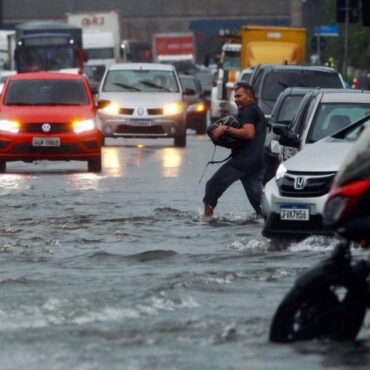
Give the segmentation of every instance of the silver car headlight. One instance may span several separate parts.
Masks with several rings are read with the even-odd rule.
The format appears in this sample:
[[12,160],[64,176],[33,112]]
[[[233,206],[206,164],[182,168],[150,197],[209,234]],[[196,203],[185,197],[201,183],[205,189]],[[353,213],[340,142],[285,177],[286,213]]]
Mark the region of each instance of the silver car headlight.
[[110,102],[108,105],[101,109],[104,113],[111,115],[118,115],[120,112],[120,106],[117,104],[113,102]]
[[276,172],[275,178],[277,182],[278,181],[284,177],[287,171],[287,170],[283,163],[281,164],[280,164]]
[[96,124],[94,119],[88,119],[86,120],[74,121],[73,124],[73,131],[76,133],[81,133],[83,132],[90,131],[96,128]]
[[167,116],[170,116],[177,115],[183,112],[184,108],[184,103],[180,101],[179,102],[171,103],[167,104],[163,106],[163,114]]
[[16,134],[17,133],[19,132],[20,128],[20,123],[16,121],[0,119],[0,131],[4,131]]

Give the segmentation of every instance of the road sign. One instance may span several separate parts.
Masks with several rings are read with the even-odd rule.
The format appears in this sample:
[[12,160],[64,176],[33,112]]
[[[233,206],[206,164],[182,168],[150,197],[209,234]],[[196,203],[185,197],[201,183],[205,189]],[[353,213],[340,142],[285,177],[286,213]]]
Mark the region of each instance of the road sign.
[[338,37],[339,35],[339,27],[337,24],[333,24],[331,25],[325,25],[315,26],[314,29],[314,35],[317,36],[334,37]]

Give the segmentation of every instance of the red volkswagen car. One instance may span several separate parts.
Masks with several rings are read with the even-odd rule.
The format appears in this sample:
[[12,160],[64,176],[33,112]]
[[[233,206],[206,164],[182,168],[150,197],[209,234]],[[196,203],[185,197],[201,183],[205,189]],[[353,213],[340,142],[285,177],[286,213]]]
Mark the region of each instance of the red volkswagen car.
[[101,149],[102,135],[96,121],[96,107],[87,80],[82,76],[76,74],[40,72],[19,74],[8,78],[4,86],[0,99],[0,172],[6,172],[6,162],[13,161],[31,162],[37,160],[58,160],[67,161],[72,160],[87,161],[89,172],[101,172]]

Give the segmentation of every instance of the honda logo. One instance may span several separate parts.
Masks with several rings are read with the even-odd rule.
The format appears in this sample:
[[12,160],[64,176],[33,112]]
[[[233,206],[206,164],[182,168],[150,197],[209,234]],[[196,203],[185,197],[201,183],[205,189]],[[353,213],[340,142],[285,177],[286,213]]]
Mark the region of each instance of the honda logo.
[[294,189],[297,190],[301,190],[305,187],[306,183],[306,178],[302,176],[298,176],[294,178]]

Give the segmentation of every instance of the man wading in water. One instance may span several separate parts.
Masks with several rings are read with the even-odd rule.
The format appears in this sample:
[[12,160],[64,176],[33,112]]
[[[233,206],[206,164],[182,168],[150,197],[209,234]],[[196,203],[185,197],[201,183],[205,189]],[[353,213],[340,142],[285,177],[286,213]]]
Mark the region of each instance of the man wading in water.
[[245,83],[238,83],[235,88],[235,102],[238,108],[237,120],[242,124],[242,128],[236,128],[224,125],[221,125],[212,131],[212,138],[217,141],[221,135],[226,133],[241,141],[241,145],[237,148],[232,150],[230,159],[218,169],[214,175],[206,182],[205,193],[203,200],[204,206],[204,217],[211,217],[217,204],[218,200],[227,188],[232,185],[235,181],[240,180],[244,188],[249,201],[258,215],[261,213],[260,206],[263,185],[262,184],[264,168],[263,167],[263,161],[264,145],[266,133],[266,122],[263,113],[257,105],[254,90],[252,86]]

